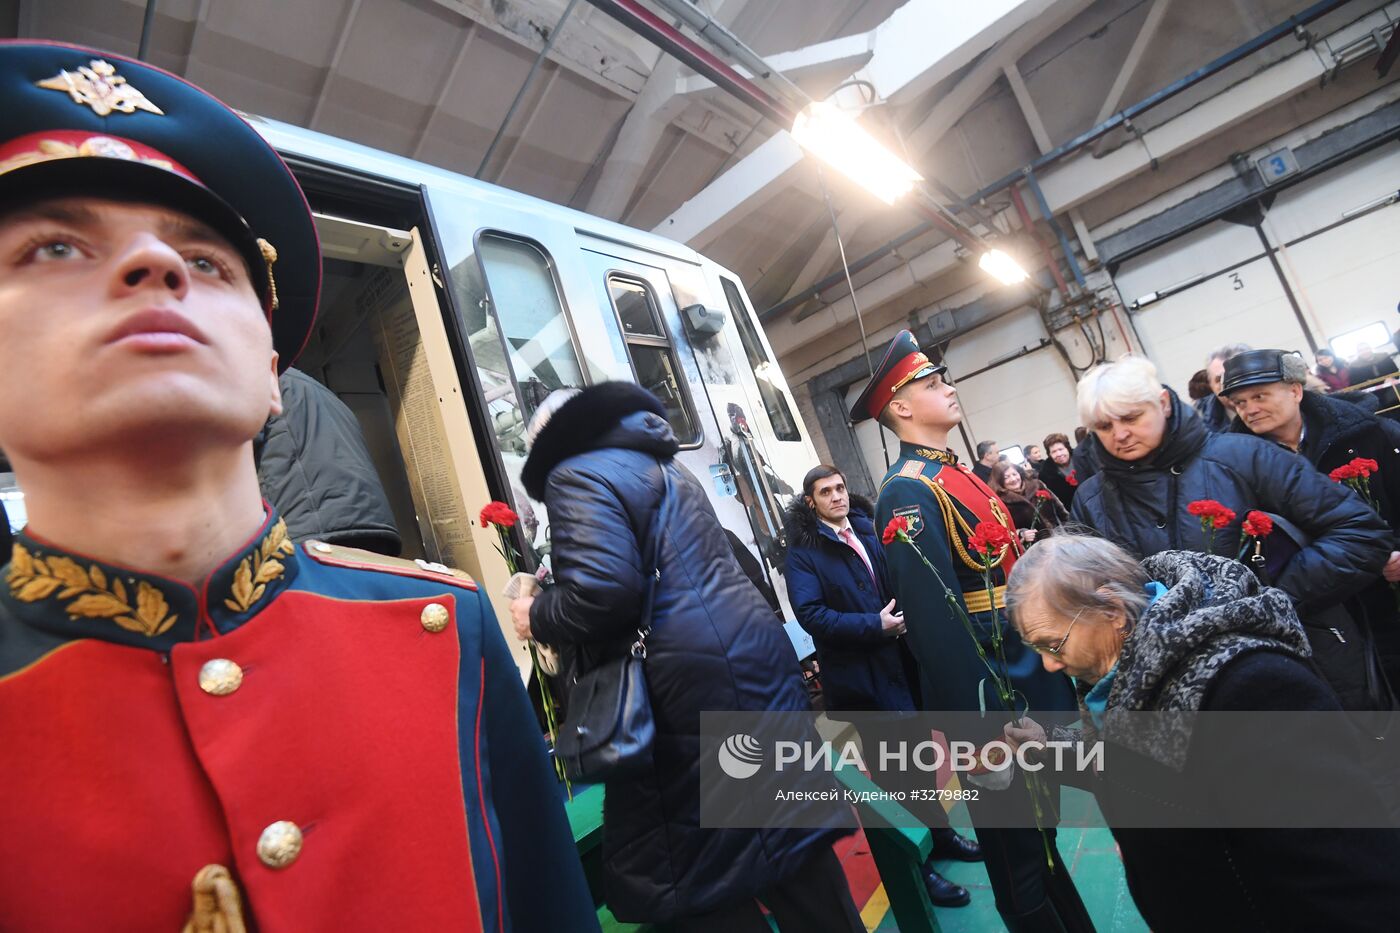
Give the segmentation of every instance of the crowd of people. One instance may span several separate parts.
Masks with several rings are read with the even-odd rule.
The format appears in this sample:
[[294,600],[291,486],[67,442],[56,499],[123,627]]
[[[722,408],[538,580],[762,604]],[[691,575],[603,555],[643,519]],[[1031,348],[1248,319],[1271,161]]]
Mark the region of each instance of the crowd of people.
[[[308,433],[340,436],[291,365],[312,328],[321,275],[313,220],[291,170],[241,117],[191,84],[136,60],[56,43],[0,45],[8,112],[0,184],[0,443],[25,491],[29,523],[16,535],[0,595],[0,864],[0,929],[589,931],[599,922],[540,728],[490,604],[467,575],[295,534],[287,524],[397,550],[391,521],[333,522],[308,490],[325,476],[268,477],[299,458]],[[877,419],[901,444],[873,504],[852,495],[839,468],[814,464],[787,516],[789,602],[817,646],[828,714],[890,713],[857,729],[864,744],[916,710],[974,713],[947,738],[1027,744],[1046,731],[1115,741],[1114,710],[1391,711],[1400,658],[1395,588],[1400,582],[1400,434],[1354,397],[1316,393],[1298,354],[1233,346],[1208,357],[1209,412],[1186,405],[1141,356],[1097,367],[1079,382],[1076,442],[1052,433],[1014,465],[984,441],[971,468],[948,450],[962,410],[946,374],[902,331],[850,411],[852,420]],[[696,931],[771,929],[857,933],[865,928],[832,845],[845,828],[711,828],[700,818],[702,711],[795,712],[811,709],[796,656],[769,603],[740,565],[703,485],[676,460],[680,447],[660,400],[628,382],[552,394],[532,416],[523,482],[551,516],[553,585],[510,603],[518,637],[558,651],[571,716],[607,694],[638,717],[577,725],[605,784],[601,892],[616,918]],[[1400,910],[1397,830],[1133,830],[1115,826],[1134,900],[1153,929],[1390,928]],[[1093,930],[1036,789],[1016,780],[967,802],[977,839],[955,833],[937,801],[914,814],[934,831],[922,878],[931,902],[956,908],[971,895],[939,873],[939,859],[983,863],[1001,919],[1015,933]],[[1215,793],[1221,764],[1181,735],[1137,771]],[[1314,756],[1336,794],[1394,803],[1394,777]],[[1132,790],[1106,771],[1087,781],[1110,820]],[[645,671],[630,693],[608,694],[601,672],[615,661]],[[363,477],[349,453],[332,483],[355,496]],[[1238,754],[1282,757],[1278,736],[1261,736]],[[1385,736],[1335,734],[1337,756]],[[1384,360],[1360,359],[1348,378],[1384,369]],[[997,663],[998,694],[988,701],[988,656]]]
[[[1023,447],[1014,463],[994,439],[980,442],[970,469],[947,451],[948,431],[962,420],[955,390],[905,332],[895,342],[850,415],[878,419],[900,439],[900,455],[881,483],[877,505],[850,495],[839,470],[815,467],[790,518],[789,586],[798,620],[814,635],[832,708],[960,710],[977,701],[982,664],[939,590],[948,583],[978,627],[983,656],[993,654],[993,632],[1016,633],[1005,660],[1007,674],[1041,719],[1076,711],[1085,725],[1076,733],[1118,737],[1103,718],[1106,710],[1211,712],[1225,710],[1391,712],[1397,661],[1400,506],[1400,425],[1374,414],[1376,398],[1317,380],[1334,361],[1324,352],[1312,374],[1298,353],[1233,345],[1210,352],[1196,381],[1207,386],[1209,405],[1183,403],[1146,358],[1132,355],[1089,371],[1079,382],[1076,445],[1060,432]],[[1393,830],[1162,831],[1115,827],[1133,897],[1153,929],[1386,928],[1397,905],[1394,887],[1379,869],[1400,854],[1400,835]],[[1074,930],[1094,928],[1052,848],[1047,863],[1033,832],[1004,828],[1004,815],[1025,804],[1013,795],[970,807],[998,910],[1010,930]],[[1313,775],[1347,799],[1366,802],[1391,827],[1400,783],[1380,749],[1387,733],[1385,716],[1310,750]],[[1132,772],[1140,779],[1167,781],[1198,801],[1227,798],[1229,761],[1267,762],[1298,755],[1283,736],[1258,737],[1223,757],[1186,735],[1184,758],[1148,760]],[[1142,791],[1119,774],[1098,775],[1089,783],[1111,824],[1140,804]],[[992,566],[967,551],[989,521],[1013,533]],[[885,537],[884,554],[874,534],[890,520],[904,520],[922,555]],[[1008,722],[1004,733],[1013,744],[1046,734],[1037,722]],[[1384,371],[1388,362],[1363,355],[1364,364]],[[880,687],[900,682],[895,699]]]

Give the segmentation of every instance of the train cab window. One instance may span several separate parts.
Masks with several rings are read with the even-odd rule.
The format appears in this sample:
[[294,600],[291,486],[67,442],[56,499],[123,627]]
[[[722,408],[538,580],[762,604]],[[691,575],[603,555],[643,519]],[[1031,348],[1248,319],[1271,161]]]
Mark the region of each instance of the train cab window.
[[624,341],[639,383],[658,397],[666,409],[667,419],[681,444],[690,445],[700,441],[699,430],[683,388],[683,379],[670,341],[663,326],[658,305],[649,287],[641,281],[610,275],[607,280],[610,297],[623,328]]
[[736,324],[750,366],[754,373],[760,394],[776,438],[782,441],[801,441],[801,434],[786,397],[781,387],[772,382],[776,367],[768,357],[737,286],[729,280],[721,277],[721,282],[726,295],[731,315]]
[[519,391],[525,423],[548,394],[559,388],[583,386],[586,382],[549,258],[542,249],[528,242],[493,234],[481,234],[478,243],[478,254],[489,294],[490,316],[508,351],[510,368]]

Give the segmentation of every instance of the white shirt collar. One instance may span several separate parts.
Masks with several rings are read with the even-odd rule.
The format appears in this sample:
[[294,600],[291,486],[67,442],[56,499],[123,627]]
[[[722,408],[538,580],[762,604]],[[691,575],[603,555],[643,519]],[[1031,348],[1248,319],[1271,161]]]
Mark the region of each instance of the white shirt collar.
[[849,520],[849,516],[844,517],[840,523],[833,523],[819,516],[819,520],[833,531],[839,537],[843,531],[852,527]]

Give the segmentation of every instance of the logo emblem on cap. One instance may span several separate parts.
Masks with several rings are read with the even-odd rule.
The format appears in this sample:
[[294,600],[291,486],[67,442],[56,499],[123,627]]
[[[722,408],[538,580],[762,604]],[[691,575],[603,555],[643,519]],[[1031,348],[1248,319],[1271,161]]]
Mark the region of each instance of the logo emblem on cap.
[[142,92],[129,84],[125,78],[117,74],[115,67],[106,61],[95,59],[87,66],[79,67],[76,72],[62,70],[54,77],[36,82],[39,87],[67,93],[75,103],[91,107],[98,116],[106,116],[114,112],[132,114],[138,109],[158,115],[164,115],[163,111],[148,100]]

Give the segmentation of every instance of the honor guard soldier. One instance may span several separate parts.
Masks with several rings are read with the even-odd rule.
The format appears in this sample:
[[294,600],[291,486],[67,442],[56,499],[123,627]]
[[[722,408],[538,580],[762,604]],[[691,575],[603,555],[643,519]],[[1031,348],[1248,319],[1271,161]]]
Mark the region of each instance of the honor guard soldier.
[[[1014,544],[1003,548],[992,570],[994,596],[988,597],[980,558],[968,546],[978,522],[997,522],[1016,536],[1008,510],[995,494],[947,449],[948,434],[962,419],[956,391],[945,377],[946,367],[930,362],[908,330],[899,332],[849,414],[853,422],[874,418],[900,438],[900,454],[883,479],[878,499],[876,528],[883,529],[893,517],[905,517],[910,537],[965,606],[989,653],[991,626],[1001,628],[1008,675],[1031,709],[1042,713],[1075,710],[1075,698],[1068,678],[1043,668],[1036,653],[1023,645],[1003,615],[1005,584],[1015,560]],[[1094,929],[1054,845],[1054,826],[1046,826],[1055,868],[1048,870],[1045,845],[1024,783],[1017,777],[1006,791],[984,791],[968,806],[1002,920],[1013,933]],[[961,621],[946,602],[941,581],[923,565],[913,547],[892,542],[885,550],[891,592],[903,610],[909,643],[919,667],[923,709],[934,711],[975,712],[998,702],[991,687],[982,688],[988,673]],[[950,738],[983,742],[999,737],[1008,713],[988,712],[986,730]],[[1014,824],[1025,828],[986,828]]]
[[260,499],[251,440],[279,404],[277,374],[295,358],[312,328],[321,276],[317,236],[303,192],[276,152],[235,112],[176,76],[119,55],[54,43],[0,42],[0,84],[5,102],[0,177],[0,438],[25,493],[29,518],[0,581],[0,929],[139,931],[491,930],[543,931],[595,929],[595,914],[536,721],[489,605],[465,574],[313,542],[292,542],[281,518]]

